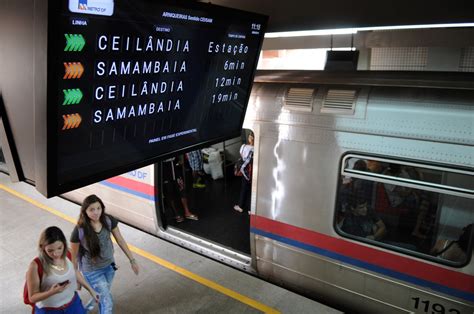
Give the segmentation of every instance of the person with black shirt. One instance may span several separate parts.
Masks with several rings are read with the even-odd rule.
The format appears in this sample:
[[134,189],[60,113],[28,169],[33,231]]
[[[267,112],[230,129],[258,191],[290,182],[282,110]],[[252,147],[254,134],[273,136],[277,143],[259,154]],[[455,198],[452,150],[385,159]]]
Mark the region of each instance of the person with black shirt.
[[[175,219],[177,223],[182,222],[186,219],[193,220],[198,220],[198,216],[192,213],[189,208],[188,201],[186,193],[184,177],[182,169],[183,169],[183,165],[182,160],[177,159],[173,157],[162,162],[163,188],[165,199],[168,199],[168,201],[175,214]],[[178,199],[180,199],[184,212],[184,218],[178,211],[176,201]]]

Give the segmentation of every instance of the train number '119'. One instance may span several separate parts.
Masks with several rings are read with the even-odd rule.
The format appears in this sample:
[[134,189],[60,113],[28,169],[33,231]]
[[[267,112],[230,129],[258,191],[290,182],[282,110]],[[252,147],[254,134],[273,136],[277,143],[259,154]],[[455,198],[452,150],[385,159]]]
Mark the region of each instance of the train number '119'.
[[461,313],[458,309],[450,308],[446,309],[442,304],[437,303],[433,303],[428,300],[423,300],[418,297],[413,297],[412,300],[414,300],[414,309],[424,311],[425,313],[436,314],[443,314],[448,313],[457,314],[461,314]]

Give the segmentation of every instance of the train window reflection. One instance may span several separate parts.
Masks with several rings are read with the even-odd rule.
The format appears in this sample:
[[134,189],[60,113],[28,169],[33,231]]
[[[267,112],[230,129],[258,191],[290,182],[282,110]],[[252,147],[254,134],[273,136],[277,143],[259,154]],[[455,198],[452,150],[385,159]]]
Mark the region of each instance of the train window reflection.
[[455,266],[461,266],[467,262],[471,253],[470,247],[473,235],[472,228],[474,221],[474,200],[472,195],[453,192],[447,188],[444,193],[442,187],[435,190],[427,188],[423,183],[427,182],[435,186],[461,188],[471,191],[473,187],[472,173],[467,172],[463,173],[418,165],[382,159],[383,161],[358,156],[344,159],[343,170],[339,183],[336,213],[336,228],[345,235],[369,242],[422,256]]

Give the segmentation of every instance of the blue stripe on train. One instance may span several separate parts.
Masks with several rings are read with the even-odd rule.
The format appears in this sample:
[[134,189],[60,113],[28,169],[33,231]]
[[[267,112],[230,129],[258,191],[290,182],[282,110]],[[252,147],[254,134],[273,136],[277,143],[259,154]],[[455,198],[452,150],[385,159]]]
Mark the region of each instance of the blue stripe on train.
[[277,235],[253,227],[249,229],[253,233],[261,235],[299,248],[324,256],[349,264],[375,272],[394,278],[420,286],[426,287],[436,291],[473,302],[474,300],[474,294],[448,287],[412,276],[378,266],[349,257],[327,250]]
[[130,189],[116,184],[105,181],[101,181],[100,184],[110,187],[114,189],[122,191],[136,196],[144,198],[148,200],[155,201],[155,197],[147,194]]

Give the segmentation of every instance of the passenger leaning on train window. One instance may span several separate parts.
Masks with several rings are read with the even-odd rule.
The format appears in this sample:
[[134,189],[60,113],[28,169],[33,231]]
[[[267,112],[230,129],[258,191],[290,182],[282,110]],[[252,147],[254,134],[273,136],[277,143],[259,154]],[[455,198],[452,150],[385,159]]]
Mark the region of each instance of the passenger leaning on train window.
[[[110,290],[115,271],[117,270],[114,259],[114,250],[111,238],[111,233],[113,235],[118,244],[130,261],[131,268],[137,276],[139,272],[139,267],[128,246],[121,234],[119,229],[117,220],[105,213],[105,206],[101,199],[95,195],[90,195],[84,199],[77,224],[72,233],[71,238],[71,247],[73,262],[76,268],[78,266],[88,283],[100,294],[99,309],[99,314],[113,313],[113,302]],[[86,307],[89,311],[93,306],[93,302],[88,302]]]
[[351,209],[345,216],[340,229],[349,234],[374,240],[380,240],[386,234],[386,228],[384,222],[380,219],[369,205],[371,200],[372,188],[372,182],[358,180],[353,182],[354,186],[350,199],[349,205]]
[[431,254],[439,257],[444,259],[456,262],[462,262],[466,261],[467,257],[468,246],[474,235],[472,231],[473,231],[473,224],[470,224],[464,227],[461,234],[457,240],[451,241],[444,239],[438,239],[435,245],[431,250]]

